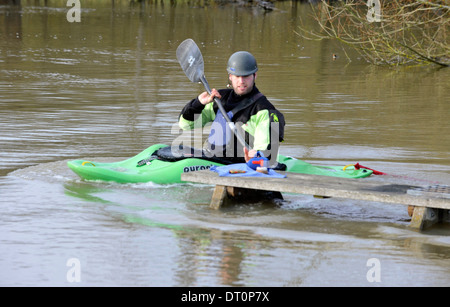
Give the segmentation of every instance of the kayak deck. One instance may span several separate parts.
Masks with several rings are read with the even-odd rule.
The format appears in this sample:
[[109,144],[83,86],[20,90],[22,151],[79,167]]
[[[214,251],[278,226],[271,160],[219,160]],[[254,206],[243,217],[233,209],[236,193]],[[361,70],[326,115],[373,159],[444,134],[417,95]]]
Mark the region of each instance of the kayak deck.
[[[186,158],[175,161],[165,161],[158,158],[153,155],[157,150],[168,146],[163,144],[156,144],[151,146],[135,156],[125,160],[116,162],[101,162],[81,160],[68,161],[68,166],[71,170],[83,179],[88,180],[111,181],[121,183],[133,183],[152,182],[160,184],[177,183],[185,182],[181,180],[181,174],[189,172],[209,169],[212,165],[224,165],[216,161],[210,161],[198,158]],[[345,168],[341,166],[316,166],[294,158],[278,155],[278,162],[286,165],[288,172],[319,175],[348,178],[363,178],[371,175],[372,171],[364,169],[357,170],[353,166]]]

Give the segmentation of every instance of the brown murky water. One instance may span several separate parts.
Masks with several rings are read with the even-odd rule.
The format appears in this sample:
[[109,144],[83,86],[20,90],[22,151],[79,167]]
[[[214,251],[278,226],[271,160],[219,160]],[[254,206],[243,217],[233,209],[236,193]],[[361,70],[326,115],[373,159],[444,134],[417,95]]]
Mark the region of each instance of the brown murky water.
[[[0,6],[0,247],[0,285],[8,285],[235,286],[448,286],[450,282],[450,229],[444,224],[423,233],[409,230],[406,206],[333,199],[319,199],[304,195],[286,195],[286,202],[277,206],[265,204],[237,205],[216,212],[207,208],[213,187],[193,185],[116,184],[82,181],[66,167],[66,161],[77,158],[91,158],[117,160],[132,156],[155,143],[170,144],[175,137],[171,129],[185,103],[202,91],[202,86],[188,82],[177,61],[175,51],[180,42],[189,37],[198,43],[205,59],[205,72],[211,86],[220,88],[226,85],[226,60],[235,50],[248,50],[256,56],[260,68],[257,81],[258,88],[285,114],[288,126],[281,152],[317,164],[344,165],[357,162],[391,174],[387,179],[402,182],[450,184],[449,70],[424,67],[391,69],[371,66],[350,51],[351,62],[347,60],[340,45],[330,41],[316,42],[304,41],[295,34],[300,21],[313,27],[309,6],[289,1],[278,3],[272,12],[232,5],[205,5],[183,2],[131,6],[125,1],[87,1],[81,1],[81,22],[69,23],[66,18],[67,7],[59,1],[49,1],[47,8],[24,0],[21,7]],[[381,282],[369,282],[370,258],[379,259]],[[71,259],[77,260],[80,280],[73,280]]]

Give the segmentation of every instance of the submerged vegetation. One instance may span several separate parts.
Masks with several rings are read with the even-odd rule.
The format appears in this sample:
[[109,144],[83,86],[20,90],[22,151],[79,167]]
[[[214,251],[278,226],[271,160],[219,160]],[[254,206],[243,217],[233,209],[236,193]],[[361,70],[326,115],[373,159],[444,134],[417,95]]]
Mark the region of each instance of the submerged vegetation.
[[448,41],[448,35],[450,24],[450,6],[444,5],[444,1],[402,0],[371,0],[365,1],[353,0],[345,1],[323,1],[313,8],[313,15],[319,26],[319,30],[311,30],[301,26],[299,34],[302,38],[319,40],[334,39],[352,47],[360,53],[365,59],[374,64],[387,65],[418,64],[434,64],[445,67],[450,66],[450,45]]

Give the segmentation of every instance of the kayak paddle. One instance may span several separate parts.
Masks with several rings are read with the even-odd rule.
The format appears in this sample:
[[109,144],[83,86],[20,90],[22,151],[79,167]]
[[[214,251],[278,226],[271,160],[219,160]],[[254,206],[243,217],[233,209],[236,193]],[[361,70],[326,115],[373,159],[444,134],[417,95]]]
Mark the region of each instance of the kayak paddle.
[[[186,39],[179,45],[176,51],[176,54],[178,61],[189,80],[196,83],[198,82],[203,84],[208,94],[211,94],[211,90],[209,85],[204,74],[204,63],[202,55],[200,50],[196,44],[192,39]],[[215,97],[214,96],[214,100],[218,106],[223,116],[226,120],[230,128],[241,144],[246,148],[250,150],[250,146],[246,143],[244,139],[240,134],[233,123],[228,116],[219,98]]]

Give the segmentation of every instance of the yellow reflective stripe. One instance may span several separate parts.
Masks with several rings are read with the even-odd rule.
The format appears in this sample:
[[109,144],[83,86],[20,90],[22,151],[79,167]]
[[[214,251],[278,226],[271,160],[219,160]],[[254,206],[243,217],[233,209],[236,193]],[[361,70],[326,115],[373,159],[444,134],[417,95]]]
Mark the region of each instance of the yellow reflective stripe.
[[246,124],[242,126],[243,129],[254,137],[254,140],[252,148],[256,150],[266,150],[270,142],[270,120],[269,111],[266,109],[261,110],[256,114],[251,116],[249,120]]
[[196,114],[195,117],[194,121],[186,120],[181,114],[179,121],[179,127],[183,130],[191,130],[198,127],[202,127],[206,125],[208,122],[212,122],[215,118],[215,114],[213,108],[213,103],[210,103],[206,105],[201,114]]

